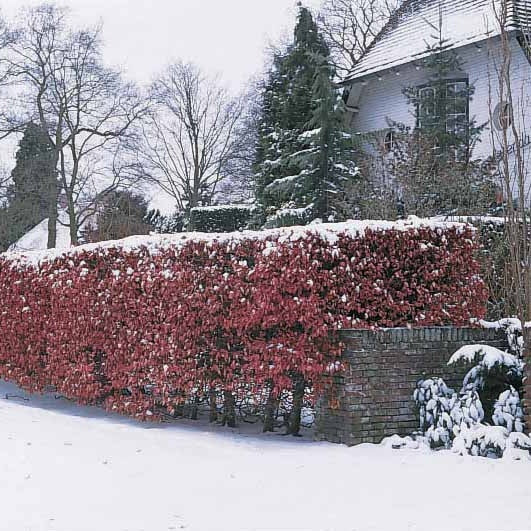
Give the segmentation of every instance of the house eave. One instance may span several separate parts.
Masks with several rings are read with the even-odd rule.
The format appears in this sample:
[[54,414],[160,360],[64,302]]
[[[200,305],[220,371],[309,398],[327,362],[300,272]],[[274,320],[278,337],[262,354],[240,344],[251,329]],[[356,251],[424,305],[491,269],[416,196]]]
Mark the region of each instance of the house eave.
[[[367,82],[370,78],[378,75],[383,76],[400,68],[417,62],[427,57],[429,52],[424,52],[413,56],[408,56],[388,64],[382,64],[377,67],[366,70],[362,70],[351,75],[344,80],[338,83],[339,86],[346,87],[350,86],[355,83]],[[452,46],[453,51],[472,45],[478,45],[499,37],[499,33],[492,32],[487,34],[479,35],[473,38],[463,41]],[[521,34],[521,29],[510,28],[507,33],[514,34]]]

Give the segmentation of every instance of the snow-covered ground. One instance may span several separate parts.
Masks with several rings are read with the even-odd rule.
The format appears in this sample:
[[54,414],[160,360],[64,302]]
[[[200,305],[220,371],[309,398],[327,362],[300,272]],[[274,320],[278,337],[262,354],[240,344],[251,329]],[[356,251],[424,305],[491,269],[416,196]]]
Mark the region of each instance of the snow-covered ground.
[[199,531],[303,530],[307,531],[352,530],[520,530],[531,529],[531,461],[511,461],[457,456],[449,452],[404,449],[396,450],[379,445],[364,445],[353,448],[279,436],[243,433],[201,423],[182,422],[163,425],[141,424],[91,408],[78,407],[60,398],[27,396],[12,385],[0,382],[0,529],[8,531],[161,531],[180,529]]

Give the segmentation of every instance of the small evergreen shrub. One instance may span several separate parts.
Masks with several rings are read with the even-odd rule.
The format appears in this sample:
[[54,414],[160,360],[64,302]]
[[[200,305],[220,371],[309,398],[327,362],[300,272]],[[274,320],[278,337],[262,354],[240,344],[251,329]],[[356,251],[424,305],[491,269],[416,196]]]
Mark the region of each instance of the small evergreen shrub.
[[197,207],[190,209],[189,229],[194,231],[216,233],[224,233],[240,231],[246,228],[251,218],[252,211],[252,207],[247,205],[223,205],[221,206]]
[[[449,364],[462,363],[475,363],[466,374],[459,394],[448,388],[442,378],[432,378],[419,381],[413,395],[420,416],[420,428],[431,448],[452,448],[456,453],[487,457],[501,457],[505,455],[519,459],[531,450],[531,438],[524,434],[523,410],[519,393],[513,384],[521,387],[523,374],[523,362],[521,358],[521,343],[515,323],[511,320],[504,320],[502,327],[506,331],[511,352],[504,352],[491,346],[481,345],[471,345],[460,348],[449,360]],[[492,400],[492,392],[501,390],[496,399]],[[489,419],[494,425],[483,424],[485,418]]]

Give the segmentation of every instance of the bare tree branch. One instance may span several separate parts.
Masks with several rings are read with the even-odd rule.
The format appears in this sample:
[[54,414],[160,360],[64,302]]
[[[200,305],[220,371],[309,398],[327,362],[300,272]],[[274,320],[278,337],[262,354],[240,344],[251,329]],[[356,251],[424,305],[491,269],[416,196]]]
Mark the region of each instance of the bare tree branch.
[[401,0],[325,0],[318,17],[319,26],[330,48],[332,57],[339,76],[344,76],[350,72],[367,50],[385,24],[400,5]]
[[[97,159],[100,172],[104,160],[108,162],[108,179],[114,187],[118,186],[113,171],[113,161],[116,156],[124,157],[128,149],[135,145],[139,136],[134,127],[147,110],[147,104],[134,85],[124,82],[120,73],[104,66],[101,51],[101,27],[95,27],[74,31],[68,26],[67,11],[52,4],[43,5],[23,11],[16,40],[9,44],[5,59],[11,74],[14,96],[4,107],[2,130],[5,134],[21,131],[30,120],[38,123],[47,132],[58,174],[58,189],[54,193],[56,198],[61,188],[66,199],[70,225],[71,243],[76,244],[81,215],[78,211],[78,205],[88,200],[88,192],[97,180],[104,189],[109,187],[97,173],[91,177],[87,170],[93,166],[89,158]],[[57,201],[53,200],[54,211],[50,212],[48,246],[55,246],[55,229],[57,222]]]
[[183,209],[210,203],[215,193],[216,187],[227,175],[231,164],[239,154],[241,137],[236,133],[243,114],[243,102],[241,98],[234,98],[214,79],[208,78],[194,64],[178,62],[169,66],[152,85],[151,94],[155,106],[149,120],[144,123],[144,147],[140,158],[146,174],[163,190],[175,199],[178,208]]

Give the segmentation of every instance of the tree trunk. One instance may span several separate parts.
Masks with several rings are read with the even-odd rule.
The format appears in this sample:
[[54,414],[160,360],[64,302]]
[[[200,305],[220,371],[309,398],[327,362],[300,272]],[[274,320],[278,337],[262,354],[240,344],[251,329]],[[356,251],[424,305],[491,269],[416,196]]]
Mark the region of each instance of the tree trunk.
[[191,406],[190,419],[193,420],[197,420],[198,418],[198,399],[199,398],[195,397],[192,402]]
[[51,184],[50,197],[49,209],[48,222],[48,229],[47,248],[50,249],[55,248],[57,243],[57,231],[58,209],[57,203],[58,197],[58,187],[56,182]]
[[289,417],[288,429],[287,433],[294,436],[300,436],[301,414],[305,388],[305,382],[302,376],[299,375],[294,378],[293,395],[293,405]]
[[274,432],[274,428],[275,412],[278,406],[278,398],[273,395],[273,390],[271,387],[265,409],[264,419],[263,432]]
[[531,330],[523,327],[524,345],[524,357],[525,365],[524,372],[523,395],[525,429],[526,433],[531,433]]
[[211,389],[209,392],[209,403],[210,409],[209,418],[209,422],[212,423],[216,422],[218,418],[217,405],[217,395],[215,390]]
[[224,391],[224,400],[223,411],[222,426],[226,425],[231,428],[236,428],[235,400],[233,394],[228,391]]
[[75,210],[75,206],[73,198],[71,194],[67,193],[68,212],[69,220],[70,237],[71,245],[78,246],[78,231],[77,220]]
[[173,416],[175,418],[180,418],[184,416],[184,405],[181,403],[180,403],[175,406]]

